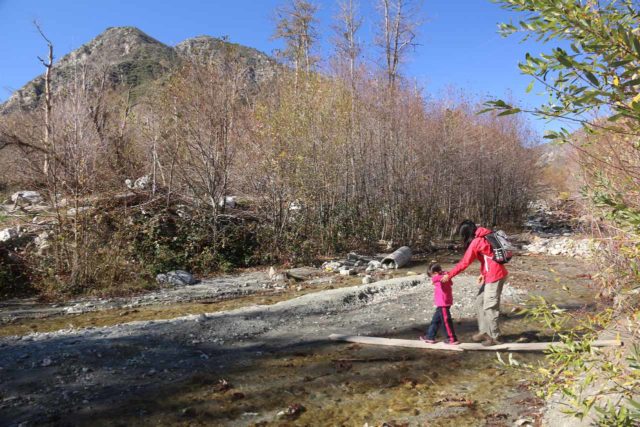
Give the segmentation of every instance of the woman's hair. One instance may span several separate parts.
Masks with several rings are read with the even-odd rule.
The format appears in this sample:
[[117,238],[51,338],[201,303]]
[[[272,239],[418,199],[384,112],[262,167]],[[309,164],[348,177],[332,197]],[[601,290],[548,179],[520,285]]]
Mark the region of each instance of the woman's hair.
[[433,263],[429,265],[428,270],[428,274],[430,277],[436,273],[438,273],[442,272],[442,270],[441,266],[437,263]]
[[461,237],[463,241],[465,250],[468,248],[472,241],[475,237],[475,233],[477,229],[476,225],[473,221],[469,220],[465,220],[458,226],[458,232]]

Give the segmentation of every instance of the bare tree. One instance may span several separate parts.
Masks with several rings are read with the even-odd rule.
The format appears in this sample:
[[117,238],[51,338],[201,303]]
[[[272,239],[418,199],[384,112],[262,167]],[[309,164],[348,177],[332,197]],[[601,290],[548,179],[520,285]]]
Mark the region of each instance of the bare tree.
[[45,68],[45,91],[44,110],[45,114],[44,119],[44,134],[43,141],[46,152],[45,155],[43,167],[43,171],[46,176],[49,172],[50,155],[47,151],[55,151],[55,148],[50,146],[52,142],[51,137],[52,130],[51,123],[52,100],[51,85],[51,75],[54,57],[53,52],[54,47],[51,41],[47,37],[38,23],[34,21],[34,25],[41,36],[47,44],[48,48],[48,55],[46,60],[38,56],[38,58]]
[[312,54],[314,46],[318,39],[317,22],[316,14],[318,9],[316,5],[308,0],[288,0],[287,4],[277,9],[277,16],[276,29],[273,37],[277,39],[283,39],[286,46],[282,54],[293,63],[294,68],[297,72],[300,68],[309,73],[313,68],[318,59]]
[[358,39],[358,33],[363,22],[358,13],[358,4],[353,0],[341,0],[339,4],[340,9],[334,26],[335,38],[335,48],[338,60],[347,63],[348,73],[352,91],[355,92],[356,77],[355,75],[359,57],[362,51],[362,47],[361,43]]
[[385,63],[385,70],[389,86],[394,87],[399,74],[399,66],[406,58],[407,52],[416,46],[415,39],[417,35],[417,31],[423,21],[420,16],[421,0],[379,0],[378,7],[380,11],[381,17],[379,32],[376,43],[382,49]]

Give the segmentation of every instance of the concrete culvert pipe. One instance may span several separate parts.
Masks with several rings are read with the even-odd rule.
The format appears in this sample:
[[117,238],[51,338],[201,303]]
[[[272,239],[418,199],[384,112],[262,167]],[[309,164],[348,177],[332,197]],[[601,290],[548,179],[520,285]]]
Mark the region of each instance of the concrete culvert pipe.
[[391,254],[385,257],[381,262],[384,269],[388,269],[395,268],[395,269],[400,268],[408,264],[411,259],[412,255],[411,249],[407,246],[403,246],[398,249]]

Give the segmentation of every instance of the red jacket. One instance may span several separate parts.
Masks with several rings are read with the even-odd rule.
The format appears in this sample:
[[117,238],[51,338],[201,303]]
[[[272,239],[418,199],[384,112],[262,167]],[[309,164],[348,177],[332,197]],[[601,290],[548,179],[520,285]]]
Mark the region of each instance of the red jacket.
[[440,307],[450,307],[453,303],[452,284],[452,280],[445,282],[441,281],[442,277],[448,273],[444,272],[443,273],[437,274],[432,277],[432,282],[434,286],[434,302],[435,306]]
[[508,272],[504,265],[498,263],[493,260],[493,254],[490,243],[483,237],[491,233],[491,230],[481,227],[476,230],[475,237],[466,251],[463,257],[460,261],[448,274],[451,279],[463,271],[475,260],[479,260],[481,269],[481,273],[484,278],[485,283],[493,283],[507,276]]

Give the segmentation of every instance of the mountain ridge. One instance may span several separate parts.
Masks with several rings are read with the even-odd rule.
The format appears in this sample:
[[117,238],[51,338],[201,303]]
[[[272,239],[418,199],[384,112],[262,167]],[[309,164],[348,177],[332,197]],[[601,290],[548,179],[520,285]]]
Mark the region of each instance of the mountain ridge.
[[[186,60],[192,58],[222,60],[224,51],[233,50],[248,68],[254,81],[260,81],[274,74],[275,60],[259,50],[207,35],[201,35],[184,40],[174,46],[167,45],[150,36],[137,27],[125,26],[123,27],[109,27],[88,42],[61,57],[52,67],[52,89],[55,94],[67,87],[87,69],[104,73],[110,83],[116,86],[122,86],[144,92],[146,84],[157,80],[172,73]],[[44,73],[37,76],[15,91],[4,103],[0,104],[0,115],[18,111],[28,111],[37,108],[44,95],[45,78]]]

